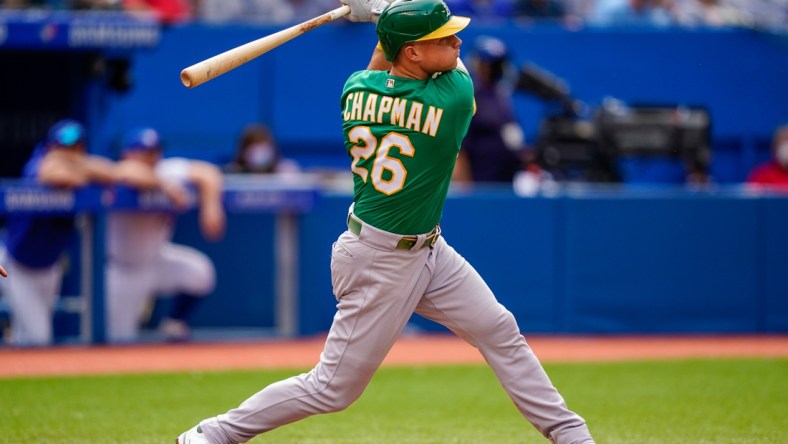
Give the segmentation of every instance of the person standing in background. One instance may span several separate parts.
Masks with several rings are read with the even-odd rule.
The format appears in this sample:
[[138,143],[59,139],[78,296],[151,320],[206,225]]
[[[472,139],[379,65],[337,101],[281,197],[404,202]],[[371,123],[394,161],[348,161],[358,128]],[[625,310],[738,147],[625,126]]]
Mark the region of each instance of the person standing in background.
[[163,24],[171,24],[187,22],[192,20],[195,15],[195,9],[194,2],[190,0],[121,0],[123,10],[131,12],[137,11],[153,13]]
[[488,36],[479,36],[476,41],[469,64],[474,83],[474,93],[477,110],[472,119],[457,160],[453,176],[454,181],[460,183],[503,183],[511,185],[516,173],[524,168],[526,154],[524,132],[516,118],[513,110],[511,85],[506,84],[505,75],[510,66],[508,50],[501,40]]
[[[7,218],[7,235],[5,249],[0,251],[0,262],[4,262],[13,278],[2,282],[2,292],[10,309],[11,321],[11,343],[18,345],[49,345],[53,342],[52,319],[65,269],[62,256],[76,236],[75,215],[53,216],[13,213]],[[86,131],[82,124],[74,120],[66,119],[55,123],[49,130],[44,140],[35,147],[31,158],[24,166],[23,179],[62,189],[73,189],[94,184],[110,185],[115,181],[115,164],[109,159],[87,154],[87,140]]]
[[225,173],[257,173],[262,174],[285,173],[295,173],[300,172],[300,168],[296,162],[283,157],[276,140],[270,128],[266,125],[259,123],[253,123],[244,127],[238,139],[234,160],[225,167]]
[[783,191],[788,191],[788,123],[778,127],[774,133],[771,146],[771,159],[768,161],[757,166],[752,170],[747,179],[747,183],[761,187],[779,188]]
[[[176,217],[175,212],[116,211],[109,214],[107,222],[107,325],[108,337],[111,342],[129,342],[138,339],[140,318],[147,304],[159,295],[176,295],[171,311],[158,328],[166,340],[181,341],[190,338],[189,318],[200,301],[214,290],[216,279],[214,265],[208,256],[192,247],[171,243]],[[189,199],[186,186],[196,187],[200,225],[204,236],[210,240],[218,240],[223,236],[226,218],[222,202],[223,178],[219,168],[210,163],[182,158],[161,158],[162,152],[159,133],[153,128],[140,128],[129,131],[123,138],[121,159],[117,167],[118,183],[142,190],[160,190],[171,200],[177,211],[187,209]]]

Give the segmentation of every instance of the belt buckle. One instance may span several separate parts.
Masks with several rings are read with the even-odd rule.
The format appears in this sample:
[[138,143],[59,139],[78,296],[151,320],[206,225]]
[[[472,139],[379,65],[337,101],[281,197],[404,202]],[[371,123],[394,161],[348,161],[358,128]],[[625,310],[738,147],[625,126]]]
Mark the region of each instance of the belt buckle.
[[440,225],[436,225],[436,226],[432,231],[426,238],[430,241],[424,244],[430,246],[428,247],[433,247],[441,233]]

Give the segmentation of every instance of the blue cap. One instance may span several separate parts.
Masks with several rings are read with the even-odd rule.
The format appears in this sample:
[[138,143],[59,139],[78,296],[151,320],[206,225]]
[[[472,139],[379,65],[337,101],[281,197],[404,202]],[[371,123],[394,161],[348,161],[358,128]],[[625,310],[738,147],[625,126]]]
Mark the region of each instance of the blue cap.
[[481,60],[492,61],[505,60],[508,56],[508,51],[504,42],[496,38],[488,36],[479,36],[475,42],[475,52]]
[[159,133],[155,129],[148,127],[144,127],[140,128],[136,128],[129,131],[124,135],[122,143],[122,148],[124,152],[135,150],[157,150],[161,149],[161,143]]
[[77,121],[69,119],[65,119],[55,123],[48,131],[46,141],[47,145],[58,145],[66,147],[71,147],[86,142],[86,132],[84,127]]

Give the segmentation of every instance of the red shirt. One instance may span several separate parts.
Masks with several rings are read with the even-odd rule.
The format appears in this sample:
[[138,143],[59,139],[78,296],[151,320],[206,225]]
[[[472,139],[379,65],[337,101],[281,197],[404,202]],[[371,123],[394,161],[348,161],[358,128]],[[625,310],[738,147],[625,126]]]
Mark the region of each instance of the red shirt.
[[770,186],[782,188],[788,188],[788,169],[783,167],[775,161],[771,161],[760,165],[755,168],[748,177],[747,182],[752,184]]
[[131,10],[140,8],[147,9],[151,9],[156,12],[162,22],[169,23],[183,21],[190,19],[193,12],[189,3],[187,0],[124,0],[124,6]]

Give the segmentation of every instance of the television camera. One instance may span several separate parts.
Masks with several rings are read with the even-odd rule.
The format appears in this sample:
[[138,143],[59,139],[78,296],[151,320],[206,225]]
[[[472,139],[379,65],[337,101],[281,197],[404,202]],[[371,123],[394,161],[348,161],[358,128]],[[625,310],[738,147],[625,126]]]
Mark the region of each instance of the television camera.
[[625,180],[620,172],[619,162],[629,157],[665,157],[677,159],[683,163],[688,175],[706,176],[708,171],[711,117],[706,108],[675,104],[627,104],[612,98],[605,99],[600,106],[590,110],[581,102],[573,98],[566,83],[549,72],[529,63],[520,67],[514,91],[530,94],[543,101],[556,105],[542,118],[535,146],[536,162],[560,181],[609,182],[621,182]]

